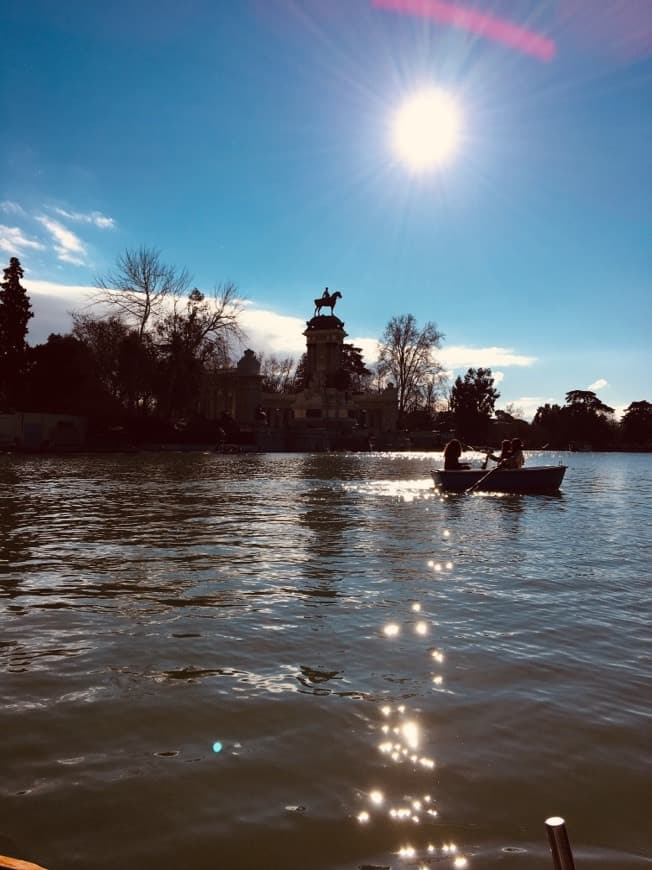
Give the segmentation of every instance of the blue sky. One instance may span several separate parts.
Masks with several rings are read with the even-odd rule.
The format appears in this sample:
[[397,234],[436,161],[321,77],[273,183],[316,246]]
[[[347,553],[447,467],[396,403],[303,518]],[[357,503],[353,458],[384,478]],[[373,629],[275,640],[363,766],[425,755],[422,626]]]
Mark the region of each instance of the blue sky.
[[[344,294],[336,310],[351,337],[370,351],[391,316],[411,312],[420,323],[433,319],[446,336],[440,357],[455,375],[472,365],[490,365],[500,381],[500,407],[511,401],[528,413],[543,401],[562,401],[567,390],[593,387],[604,401],[617,408],[650,396],[652,245],[652,4],[643,0],[471,0],[464,7],[527,29],[554,44],[554,57],[546,61],[471,29],[418,13],[399,0],[392,10],[370,0],[168,0],[101,3],[12,0],[0,9],[3,45],[0,61],[3,131],[0,141],[0,257],[20,256],[35,312],[29,338],[34,343],[70,326],[68,311],[82,304],[86,290],[126,247],[156,246],[166,261],[187,266],[201,289],[232,279],[247,299],[248,343],[257,351],[300,354],[313,299],[327,286]],[[418,90],[435,86],[453,96],[462,119],[459,148],[445,165],[417,174],[392,147],[392,123],[400,106]],[[424,0],[436,9],[453,8],[443,0]]]

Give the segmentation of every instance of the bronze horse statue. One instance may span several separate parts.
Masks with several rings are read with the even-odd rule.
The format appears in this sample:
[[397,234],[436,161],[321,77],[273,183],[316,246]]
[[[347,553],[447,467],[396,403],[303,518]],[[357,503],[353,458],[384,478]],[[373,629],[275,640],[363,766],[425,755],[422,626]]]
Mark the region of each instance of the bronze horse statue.
[[331,317],[338,298],[342,298],[342,295],[338,290],[331,294],[328,293],[327,287],[323,296],[314,300],[315,308],[314,316],[321,312],[321,307],[329,307],[331,310]]

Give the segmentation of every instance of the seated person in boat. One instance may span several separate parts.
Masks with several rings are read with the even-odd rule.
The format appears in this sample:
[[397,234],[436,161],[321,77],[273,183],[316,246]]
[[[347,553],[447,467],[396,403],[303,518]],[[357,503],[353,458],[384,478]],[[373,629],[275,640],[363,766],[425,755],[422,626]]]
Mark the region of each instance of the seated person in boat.
[[467,464],[461,464],[459,461],[462,451],[462,445],[458,439],[453,439],[447,443],[443,451],[444,459],[444,470],[468,470],[471,466]]
[[509,456],[502,467],[510,469],[518,469],[522,468],[525,462],[523,451],[523,445],[520,438],[514,437],[511,442],[511,451]]
[[500,454],[497,456],[490,452],[486,456],[481,468],[486,469],[488,461],[490,459],[495,462],[500,466],[511,456],[511,441],[508,439],[504,439],[501,444]]

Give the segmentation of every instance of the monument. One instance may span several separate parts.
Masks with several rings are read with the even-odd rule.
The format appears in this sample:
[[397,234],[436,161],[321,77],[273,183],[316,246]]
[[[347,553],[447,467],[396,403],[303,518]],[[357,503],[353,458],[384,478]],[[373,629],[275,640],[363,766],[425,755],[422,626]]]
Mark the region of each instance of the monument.
[[[306,351],[303,363],[304,375],[301,389],[294,392],[264,393],[259,360],[251,349],[247,350],[237,366],[215,372],[207,393],[204,410],[211,419],[233,421],[241,433],[246,433],[258,449],[309,451],[316,450],[390,448],[394,443],[397,424],[397,393],[392,383],[380,391],[353,391],[344,368],[344,341],[347,336],[343,322],[334,312],[337,302],[345,297],[339,291],[329,292],[327,287],[314,302],[314,314],[305,324]],[[326,308],[331,313],[321,313]]]

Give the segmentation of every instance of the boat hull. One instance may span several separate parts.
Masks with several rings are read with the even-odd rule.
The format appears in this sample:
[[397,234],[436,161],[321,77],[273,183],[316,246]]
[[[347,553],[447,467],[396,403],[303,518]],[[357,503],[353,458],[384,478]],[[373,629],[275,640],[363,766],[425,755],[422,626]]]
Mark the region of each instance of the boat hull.
[[475,487],[474,491],[517,493],[544,493],[557,491],[561,485],[567,466],[536,466],[517,469],[504,469],[490,472],[476,469],[452,471],[436,469],[431,472],[436,487],[445,491],[462,492],[475,485],[486,476],[486,480]]

